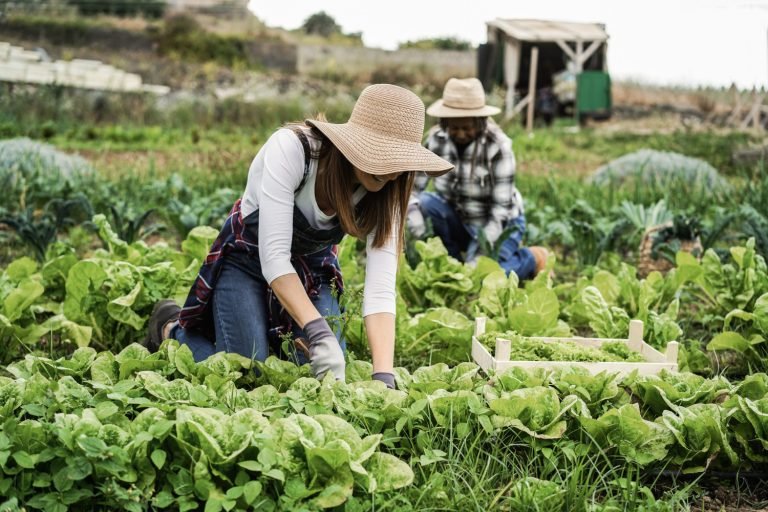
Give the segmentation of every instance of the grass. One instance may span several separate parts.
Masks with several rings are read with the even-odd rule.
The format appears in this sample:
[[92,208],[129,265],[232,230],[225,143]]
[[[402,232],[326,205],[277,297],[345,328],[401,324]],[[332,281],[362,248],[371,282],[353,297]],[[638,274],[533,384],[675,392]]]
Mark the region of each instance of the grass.
[[[508,433],[491,437],[477,424],[468,425],[455,417],[447,425],[430,424],[420,425],[417,432],[405,430],[399,440],[413,443],[403,447],[400,456],[412,455],[411,465],[416,473],[416,482],[404,492],[376,504],[376,510],[403,510],[407,508],[426,511],[465,510],[472,511],[513,510],[522,512],[616,510],[687,511],[698,493],[694,482],[683,485],[671,492],[658,491],[654,494],[655,482],[652,477],[649,481],[640,466],[616,464],[604,453],[589,453],[584,444],[563,440],[549,441],[536,440]],[[553,483],[547,485],[556,492],[535,492],[540,480]]]
[[530,135],[517,126],[510,126],[506,129],[511,135],[519,169],[536,175],[556,172],[559,176],[576,177],[588,174],[604,163],[642,148],[676,152],[705,160],[726,175],[739,175],[740,169],[732,160],[731,155],[735,149],[759,140],[756,134],[749,132],[692,132],[680,130],[669,133],[635,133],[631,132],[605,133],[598,127],[574,131],[567,127],[539,130]]

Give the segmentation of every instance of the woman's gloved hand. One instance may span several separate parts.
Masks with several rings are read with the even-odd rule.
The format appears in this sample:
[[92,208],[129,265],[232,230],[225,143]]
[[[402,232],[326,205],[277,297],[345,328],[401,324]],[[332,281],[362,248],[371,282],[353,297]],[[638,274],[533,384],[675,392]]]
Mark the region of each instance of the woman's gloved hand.
[[309,342],[309,355],[311,368],[316,378],[322,379],[329,370],[337,380],[345,381],[345,362],[344,355],[338,340],[325,319],[321,317],[304,324],[304,331]]
[[395,389],[395,378],[394,374],[386,372],[377,372],[372,374],[372,379],[377,380],[382,382],[390,389]]

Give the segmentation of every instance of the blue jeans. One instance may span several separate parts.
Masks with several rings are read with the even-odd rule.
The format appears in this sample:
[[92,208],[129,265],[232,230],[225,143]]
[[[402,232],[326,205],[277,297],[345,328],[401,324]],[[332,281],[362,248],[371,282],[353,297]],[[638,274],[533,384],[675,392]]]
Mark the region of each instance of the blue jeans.
[[[478,250],[477,237],[477,227],[465,224],[454,207],[438,194],[430,192],[424,192],[419,195],[420,207],[425,219],[430,219],[435,233],[441,239],[449,254],[453,257],[461,261],[473,259]],[[534,256],[529,249],[521,246],[522,239],[526,224],[524,214],[511,221],[517,228],[503,243],[497,261],[506,272],[515,272],[521,280],[532,278],[535,274],[536,264]]]
[[[185,329],[178,325],[171,330],[170,337],[190,347],[196,362],[202,361],[214,353],[223,351],[236,353],[253,360],[264,361],[269,354],[269,320],[267,290],[268,286],[262,274],[258,258],[237,255],[225,260],[212,297],[212,307],[216,340],[211,340],[198,331]],[[321,275],[316,277],[319,293],[310,299],[323,317],[340,315],[340,308],[331,283],[322,281]],[[301,351],[296,354],[297,364],[304,364],[308,362]],[[293,330],[294,338],[307,336],[296,325]],[[336,333],[344,352],[346,348],[338,327]],[[333,328],[334,323],[329,322]]]

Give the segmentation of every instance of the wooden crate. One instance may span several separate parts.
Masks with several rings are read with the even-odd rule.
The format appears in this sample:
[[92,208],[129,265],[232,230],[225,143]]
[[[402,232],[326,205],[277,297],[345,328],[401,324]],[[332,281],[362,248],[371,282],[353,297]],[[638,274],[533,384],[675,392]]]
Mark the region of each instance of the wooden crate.
[[485,333],[486,318],[480,317],[475,320],[475,333],[472,339],[472,358],[485,371],[493,370],[500,372],[512,367],[556,369],[578,365],[583,367],[593,374],[605,371],[626,375],[636,370],[640,375],[657,374],[663,370],[678,371],[678,343],[674,341],[668,343],[664,355],[643,341],[643,323],[639,320],[630,320],[628,339],[606,339],[574,337],[570,338],[540,337],[529,337],[529,339],[551,343],[569,341],[592,347],[600,347],[603,343],[619,341],[627,343],[630,349],[641,354],[647,362],[585,362],[563,361],[510,361],[511,341],[497,337],[495,352],[492,356],[487,348],[479,342],[478,337]]

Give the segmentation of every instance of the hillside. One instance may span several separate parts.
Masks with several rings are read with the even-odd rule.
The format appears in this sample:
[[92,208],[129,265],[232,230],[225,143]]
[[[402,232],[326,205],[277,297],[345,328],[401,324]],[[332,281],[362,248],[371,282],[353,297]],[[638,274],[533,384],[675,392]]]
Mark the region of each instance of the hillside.
[[[429,101],[439,95],[445,75],[405,58],[407,51],[397,52],[375,72],[344,68],[344,58],[329,69],[298,70],[294,54],[296,45],[328,44],[329,40],[265,26],[257,17],[230,19],[204,14],[177,16],[159,20],[129,19],[104,16],[90,19],[11,16],[0,21],[0,39],[29,48],[41,47],[54,59],[95,59],[141,75],[145,82],[163,84],[187,93],[226,96],[245,94],[252,88],[273,89],[279,94],[287,88],[338,90],[351,86],[353,90],[370,81],[388,81],[416,88]],[[737,100],[747,106],[751,100],[750,92],[715,89],[692,89],[661,87],[645,84],[616,82],[613,87],[614,121],[626,126],[651,122],[646,128],[673,128],[670,122],[679,127],[694,128],[703,122],[724,126]],[[462,69],[471,71],[471,65]]]

